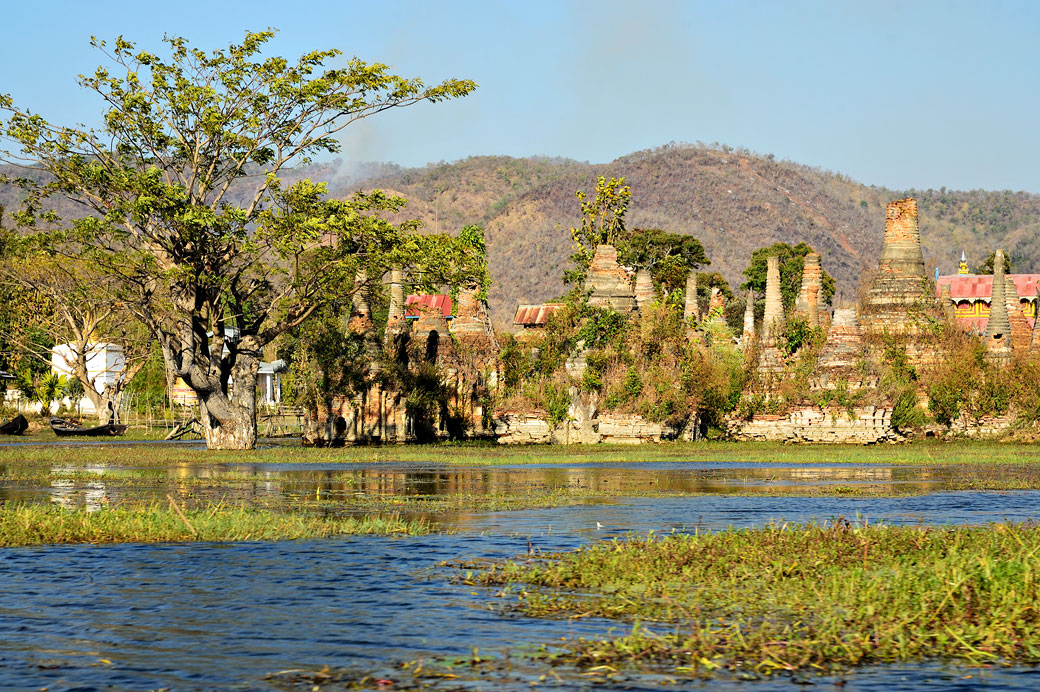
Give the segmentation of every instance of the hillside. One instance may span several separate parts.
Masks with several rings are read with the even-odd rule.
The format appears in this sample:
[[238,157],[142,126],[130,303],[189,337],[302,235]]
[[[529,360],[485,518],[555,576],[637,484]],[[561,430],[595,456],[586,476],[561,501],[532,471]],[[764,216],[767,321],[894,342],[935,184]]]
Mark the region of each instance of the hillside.
[[[961,251],[967,251],[970,266],[977,266],[998,244],[1010,253],[1015,272],[1040,272],[1040,195],[1019,192],[890,190],[862,185],[845,176],[728,147],[672,145],[629,155],[603,165],[548,158],[479,157],[407,170],[391,164],[315,164],[286,174],[288,181],[304,177],[327,181],[332,195],[345,196],[358,189],[384,188],[408,198],[407,216],[422,219],[428,232],[454,232],[470,222],[485,226],[494,285],[490,296],[493,318],[499,327],[509,327],[517,302],[543,302],[565,291],[560,278],[571,251],[569,228],[578,223],[577,189],[592,191],[596,176],[624,176],[633,190],[627,221],[629,227],[653,227],[698,236],[712,261],[711,270],[719,271],[736,287],[754,249],[777,242],[807,242],[823,255],[824,267],[838,280],[839,294],[855,295],[862,279],[876,267],[883,234],[885,203],[907,195],[918,196],[925,261],[947,273],[955,271]],[[0,189],[0,204],[6,204],[8,215],[17,207],[18,190],[9,185]],[[60,204],[62,213],[78,211]]]
[[[366,180],[363,187],[391,189],[409,199],[408,215],[424,220],[429,231],[453,231],[468,223],[481,223],[486,230],[494,286],[489,297],[496,324],[507,327],[518,302],[541,302],[564,291],[560,277],[570,251],[569,228],[578,222],[577,189],[592,190],[596,176],[625,176],[632,189],[628,227],[653,227],[696,235],[703,243],[715,269],[736,285],[753,249],[780,241],[795,243],[805,241],[822,254],[825,268],[838,280],[840,294],[855,295],[863,277],[875,268],[883,238],[885,203],[910,194],[919,198],[925,262],[947,274],[955,270],[962,249],[974,268],[999,244],[1011,254],[1016,272],[1040,271],[1040,195],[1007,192],[897,191],[862,185],[843,175],[727,148],[674,145],[624,156],[608,164],[588,164],[565,160],[540,158],[476,157],[453,163],[404,170]],[[333,192],[343,194],[349,191],[336,185]]]

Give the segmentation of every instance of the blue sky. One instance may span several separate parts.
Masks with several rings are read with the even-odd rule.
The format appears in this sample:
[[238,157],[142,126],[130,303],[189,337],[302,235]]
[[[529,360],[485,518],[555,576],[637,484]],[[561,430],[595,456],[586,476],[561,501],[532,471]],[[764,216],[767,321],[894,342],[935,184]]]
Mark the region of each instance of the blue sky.
[[90,34],[109,39],[121,34],[149,49],[159,49],[163,32],[182,35],[200,48],[216,48],[238,40],[245,29],[279,28],[269,52],[292,58],[309,49],[336,47],[349,56],[391,64],[399,73],[432,83],[448,77],[473,78],[481,87],[466,99],[387,113],[350,127],[344,136],[343,159],[393,161],[408,167],[484,154],[564,156],[595,163],[670,142],[720,142],[844,173],[863,182],[897,188],[1013,189],[1040,192],[1040,2],[698,2],[656,1],[392,2],[233,2],[181,0],[174,3],[53,1],[45,4],[7,2],[0,51],[0,91],[55,122],[97,122],[101,104],[75,84],[75,75],[92,70],[102,58],[88,46]]

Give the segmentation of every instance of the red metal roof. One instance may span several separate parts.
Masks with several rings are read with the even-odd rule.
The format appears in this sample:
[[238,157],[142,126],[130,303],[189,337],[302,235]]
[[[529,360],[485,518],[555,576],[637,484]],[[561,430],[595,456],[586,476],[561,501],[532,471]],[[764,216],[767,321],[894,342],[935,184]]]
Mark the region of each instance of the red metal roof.
[[519,305],[514,319],[514,325],[519,325],[527,327],[531,327],[544,326],[552,314],[564,306],[562,304],[550,303],[549,304],[531,305]]
[[[950,285],[951,296],[955,301],[966,300],[982,300],[988,302],[991,296],[993,275],[948,275],[939,277],[937,283],[937,297],[941,297],[941,287],[946,284]],[[1014,284],[1020,298],[1033,299],[1037,294],[1037,290],[1040,285],[1040,274],[1008,274]]]
[[[950,294],[955,303],[956,322],[967,331],[984,334],[988,323],[993,279],[992,275],[948,275],[938,277],[936,292],[938,297],[942,297],[942,286],[950,285]],[[1015,285],[1028,323],[1032,325],[1034,319],[1033,314],[1035,309],[1028,304],[1036,300],[1037,288],[1040,284],[1040,274],[1010,274],[1009,277]]]
[[406,311],[406,317],[419,317],[423,310],[439,309],[444,317],[450,319],[452,315],[453,302],[450,296],[441,294],[431,295],[424,294],[420,295],[413,294],[407,296],[405,301]]

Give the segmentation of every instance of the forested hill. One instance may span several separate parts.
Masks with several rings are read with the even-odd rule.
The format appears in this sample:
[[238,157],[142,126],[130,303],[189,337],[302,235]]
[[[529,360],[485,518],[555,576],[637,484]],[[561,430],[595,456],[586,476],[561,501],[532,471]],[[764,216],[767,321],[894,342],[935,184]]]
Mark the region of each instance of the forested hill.
[[[429,231],[455,231],[468,222],[485,226],[493,285],[490,300],[496,325],[508,326],[518,302],[542,302],[564,292],[560,277],[570,254],[570,229],[579,219],[576,190],[592,191],[596,176],[624,176],[632,191],[627,227],[652,227],[695,235],[702,241],[712,262],[710,270],[718,270],[736,287],[754,249],[777,242],[807,242],[823,255],[824,266],[839,281],[839,292],[855,296],[862,278],[876,267],[882,243],[886,202],[908,195],[918,196],[926,264],[952,274],[964,249],[973,268],[998,244],[1010,252],[1016,272],[1040,271],[1040,195],[1008,192],[898,191],[866,186],[841,175],[739,150],[702,146],[668,146],[625,156],[607,164],[586,164],[567,160],[539,158],[479,157],[417,169],[405,169],[349,185],[392,190],[409,199],[407,214],[425,221]],[[335,194],[349,193],[348,187],[333,185]]]
[[[1010,192],[898,191],[865,186],[842,175],[725,147],[669,146],[626,156],[606,164],[587,164],[564,159],[483,157],[407,170],[391,164],[364,164],[350,167],[336,163],[314,164],[285,177],[328,181],[332,195],[345,196],[358,189],[384,188],[408,198],[406,215],[424,220],[428,231],[454,232],[469,223],[485,226],[493,284],[490,300],[496,326],[509,327],[517,302],[543,302],[564,292],[561,276],[571,250],[569,229],[579,222],[578,188],[592,193],[596,176],[624,176],[633,191],[627,221],[629,228],[650,227],[695,235],[702,241],[712,262],[709,270],[720,271],[735,288],[753,250],[777,242],[807,242],[823,255],[824,266],[838,281],[841,294],[856,295],[861,279],[876,268],[883,235],[885,203],[907,195],[919,197],[926,264],[953,273],[963,249],[974,268],[998,245],[1009,252],[1016,272],[1040,272],[1040,195]],[[9,214],[18,207],[18,190],[9,186],[0,189],[0,200]],[[77,211],[64,205],[64,214]]]

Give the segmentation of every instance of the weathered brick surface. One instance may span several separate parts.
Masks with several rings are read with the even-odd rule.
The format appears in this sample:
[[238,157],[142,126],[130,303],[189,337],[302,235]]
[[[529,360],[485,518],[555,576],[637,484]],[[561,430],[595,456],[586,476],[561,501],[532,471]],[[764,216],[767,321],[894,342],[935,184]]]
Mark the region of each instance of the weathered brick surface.
[[688,276],[686,284],[684,306],[684,318],[688,323],[691,319],[699,320],[700,314],[697,298],[697,282],[696,271],[691,270]]
[[810,294],[815,291],[817,294],[822,285],[822,273],[821,256],[817,253],[813,252],[807,254],[804,259],[804,265],[799,294],[796,298],[794,306],[794,313],[803,319],[811,320]]
[[611,308],[621,313],[630,313],[636,309],[635,295],[629,275],[618,263],[618,252],[614,246],[605,244],[597,246],[587,274],[585,288],[592,291],[588,302],[593,307]]
[[829,371],[846,370],[855,368],[864,352],[861,332],[855,307],[849,306],[842,306],[835,309],[832,321],[828,331],[825,344],[821,350],[817,368],[822,371]]
[[1003,360],[1010,357],[1012,335],[1007,306],[1007,284],[1005,277],[1003,251],[998,249],[995,253],[994,262],[993,287],[991,294],[991,309],[985,337],[985,344],[990,357],[999,360]]
[[767,279],[765,301],[765,308],[762,332],[764,345],[771,345],[775,343],[777,335],[783,331],[784,315],[780,281],[779,258],[774,256],[767,258]]
[[891,409],[869,406],[854,409],[851,415],[844,409],[822,409],[811,407],[796,410],[785,416],[755,416],[751,421],[731,420],[729,426],[731,437],[738,440],[756,441],[776,441],[797,443],[870,444],[901,441],[905,439],[891,427]]
[[649,270],[641,269],[636,274],[634,294],[638,311],[644,311],[657,296],[655,291]]
[[863,331],[870,334],[913,334],[920,331],[921,325],[916,315],[935,306],[935,302],[929,291],[920,241],[916,198],[907,198],[889,203],[886,214],[886,225],[883,248],[878,268],[864,302]]
[[1030,344],[1032,328],[1023,311],[1019,295],[1013,281],[1005,275],[1005,300],[1008,319],[1010,326],[1011,344],[1014,352],[1028,352]]
[[741,338],[741,343],[742,347],[747,348],[753,343],[755,335],[754,312],[754,304],[755,298],[754,291],[749,289],[747,294],[743,322],[743,328]]

